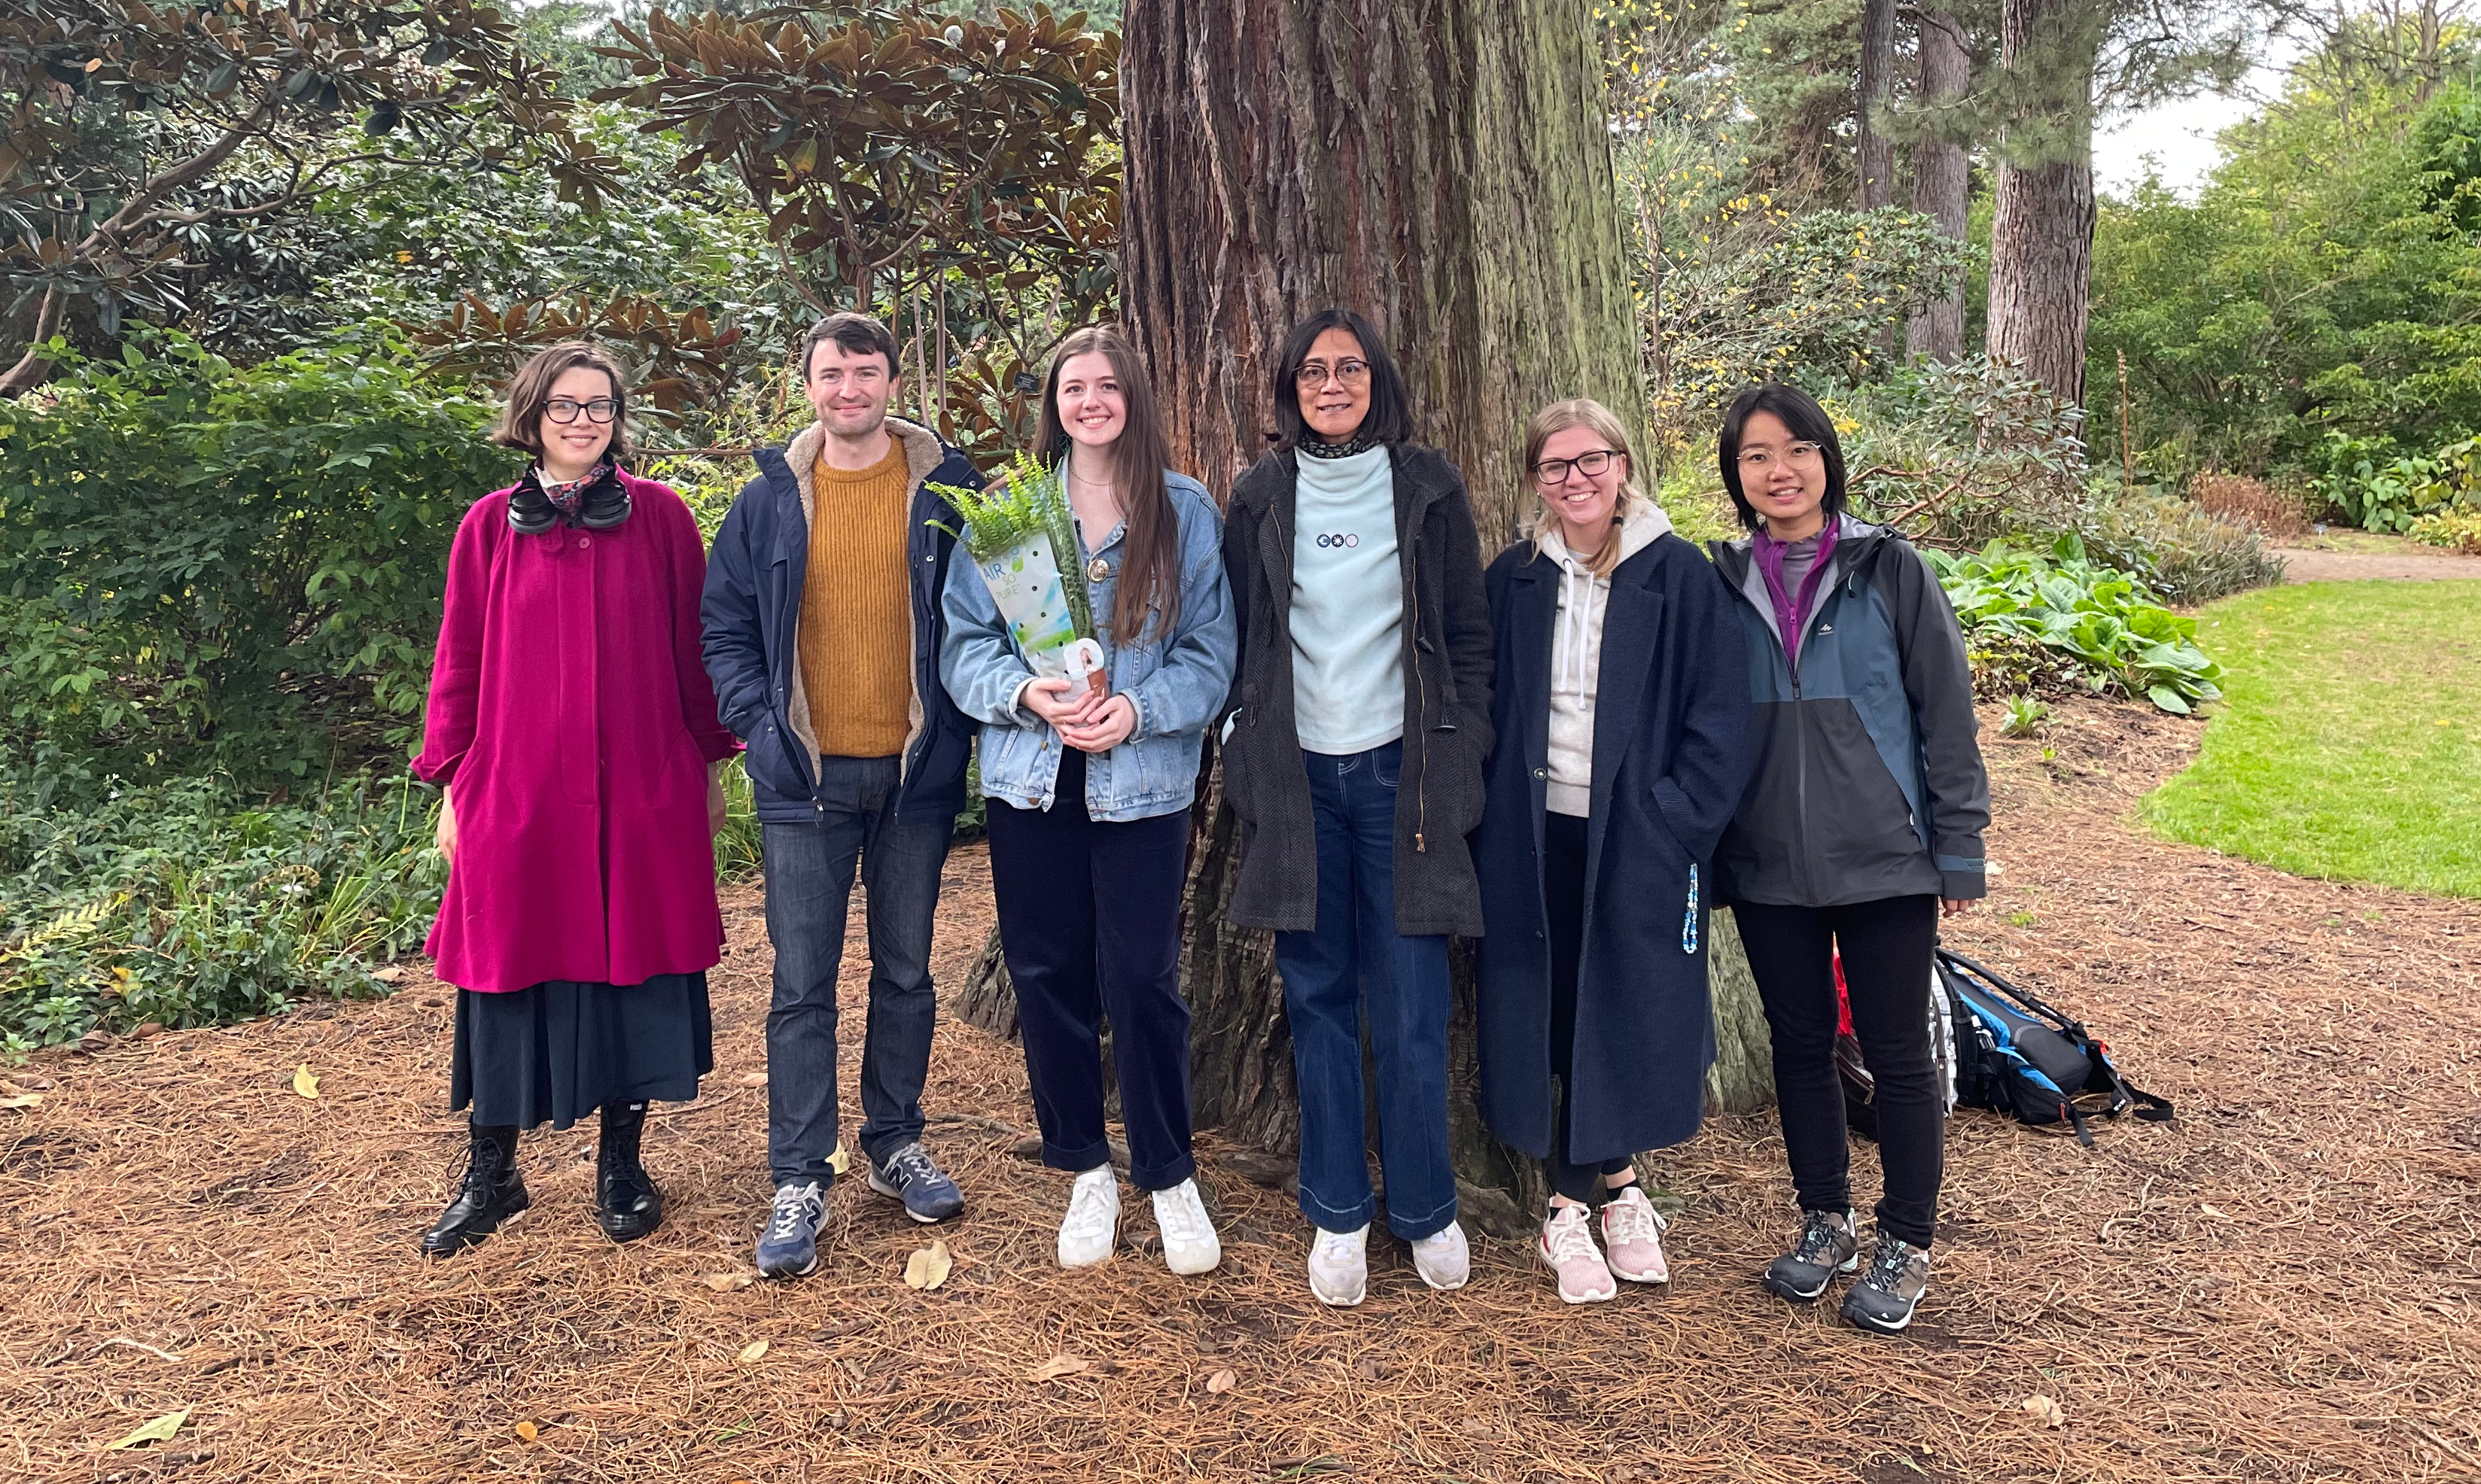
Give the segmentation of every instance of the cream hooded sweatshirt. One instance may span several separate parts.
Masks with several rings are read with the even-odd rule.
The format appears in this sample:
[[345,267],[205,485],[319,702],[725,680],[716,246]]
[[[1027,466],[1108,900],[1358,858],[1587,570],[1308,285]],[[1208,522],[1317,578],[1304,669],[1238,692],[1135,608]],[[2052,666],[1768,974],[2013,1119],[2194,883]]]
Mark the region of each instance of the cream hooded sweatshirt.
[[[1609,579],[1595,577],[1581,560],[1569,551],[1561,537],[1558,523],[1546,515],[1534,538],[1539,554],[1556,562],[1561,572],[1554,621],[1548,727],[1547,808],[1552,813],[1579,817],[1589,815],[1595,698],[1598,690],[1602,635],[1609,589]],[[1668,516],[1649,501],[1632,498],[1623,509],[1620,529],[1621,561],[1632,557],[1672,529]]]

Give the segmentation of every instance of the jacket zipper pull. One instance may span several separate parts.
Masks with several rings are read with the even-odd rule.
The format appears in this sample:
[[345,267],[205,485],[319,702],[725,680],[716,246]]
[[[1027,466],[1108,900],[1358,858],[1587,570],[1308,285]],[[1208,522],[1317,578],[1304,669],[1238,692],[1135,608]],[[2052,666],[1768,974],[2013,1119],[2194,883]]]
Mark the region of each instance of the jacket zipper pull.
[[1415,842],[1417,853],[1425,853],[1426,846],[1423,834],[1417,830],[1415,837]]

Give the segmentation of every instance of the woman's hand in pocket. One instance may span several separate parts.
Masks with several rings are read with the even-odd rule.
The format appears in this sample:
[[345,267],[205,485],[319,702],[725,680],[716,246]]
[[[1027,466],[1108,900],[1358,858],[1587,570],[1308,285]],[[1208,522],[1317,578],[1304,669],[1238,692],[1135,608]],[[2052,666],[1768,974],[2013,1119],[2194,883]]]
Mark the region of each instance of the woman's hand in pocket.
[[435,830],[435,846],[441,855],[453,865],[453,857],[457,839],[457,826],[451,793],[443,789],[438,820]]

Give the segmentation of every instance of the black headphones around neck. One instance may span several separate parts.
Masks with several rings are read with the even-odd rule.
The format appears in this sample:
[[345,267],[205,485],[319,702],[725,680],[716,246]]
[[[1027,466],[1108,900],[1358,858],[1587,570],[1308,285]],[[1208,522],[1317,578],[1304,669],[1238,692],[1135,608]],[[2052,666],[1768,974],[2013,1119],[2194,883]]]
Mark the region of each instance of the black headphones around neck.
[[577,512],[565,515],[542,490],[539,465],[530,469],[509,497],[508,517],[514,532],[524,534],[541,534],[563,523],[592,531],[605,531],[620,526],[631,516],[633,505],[615,465],[607,465],[601,477],[582,492]]

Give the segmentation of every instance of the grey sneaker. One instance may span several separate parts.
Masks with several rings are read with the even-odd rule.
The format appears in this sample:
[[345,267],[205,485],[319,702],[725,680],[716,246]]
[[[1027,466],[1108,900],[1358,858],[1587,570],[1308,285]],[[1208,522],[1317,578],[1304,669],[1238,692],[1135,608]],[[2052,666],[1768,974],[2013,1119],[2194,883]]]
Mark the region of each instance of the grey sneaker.
[[1858,1327],[1883,1334],[1897,1334],[1908,1326],[1929,1285],[1930,1253],[1881,1231],[1876,1236],[1872,1260],[1860,1280],[1850,1289],[1841,1306],[1841,1315]]
[[1760,1281],[1767,1290],[1793,1302],[1808,1303],[1818,1299],[1836,1273],[1852,1271],[1859,1266],[1859,1245],[1855,1219],[1851,1211],[1805,1211],[1803,1224],[1790,1252],[1774,1260]]
[[778,1279],[807,1276],[818,1267],[816,1237],[826,1216],[822,1188],[816,1181],[785,1184],[775,1190],[769,1221],[757,1242],[755,1263],[762,1277]]

